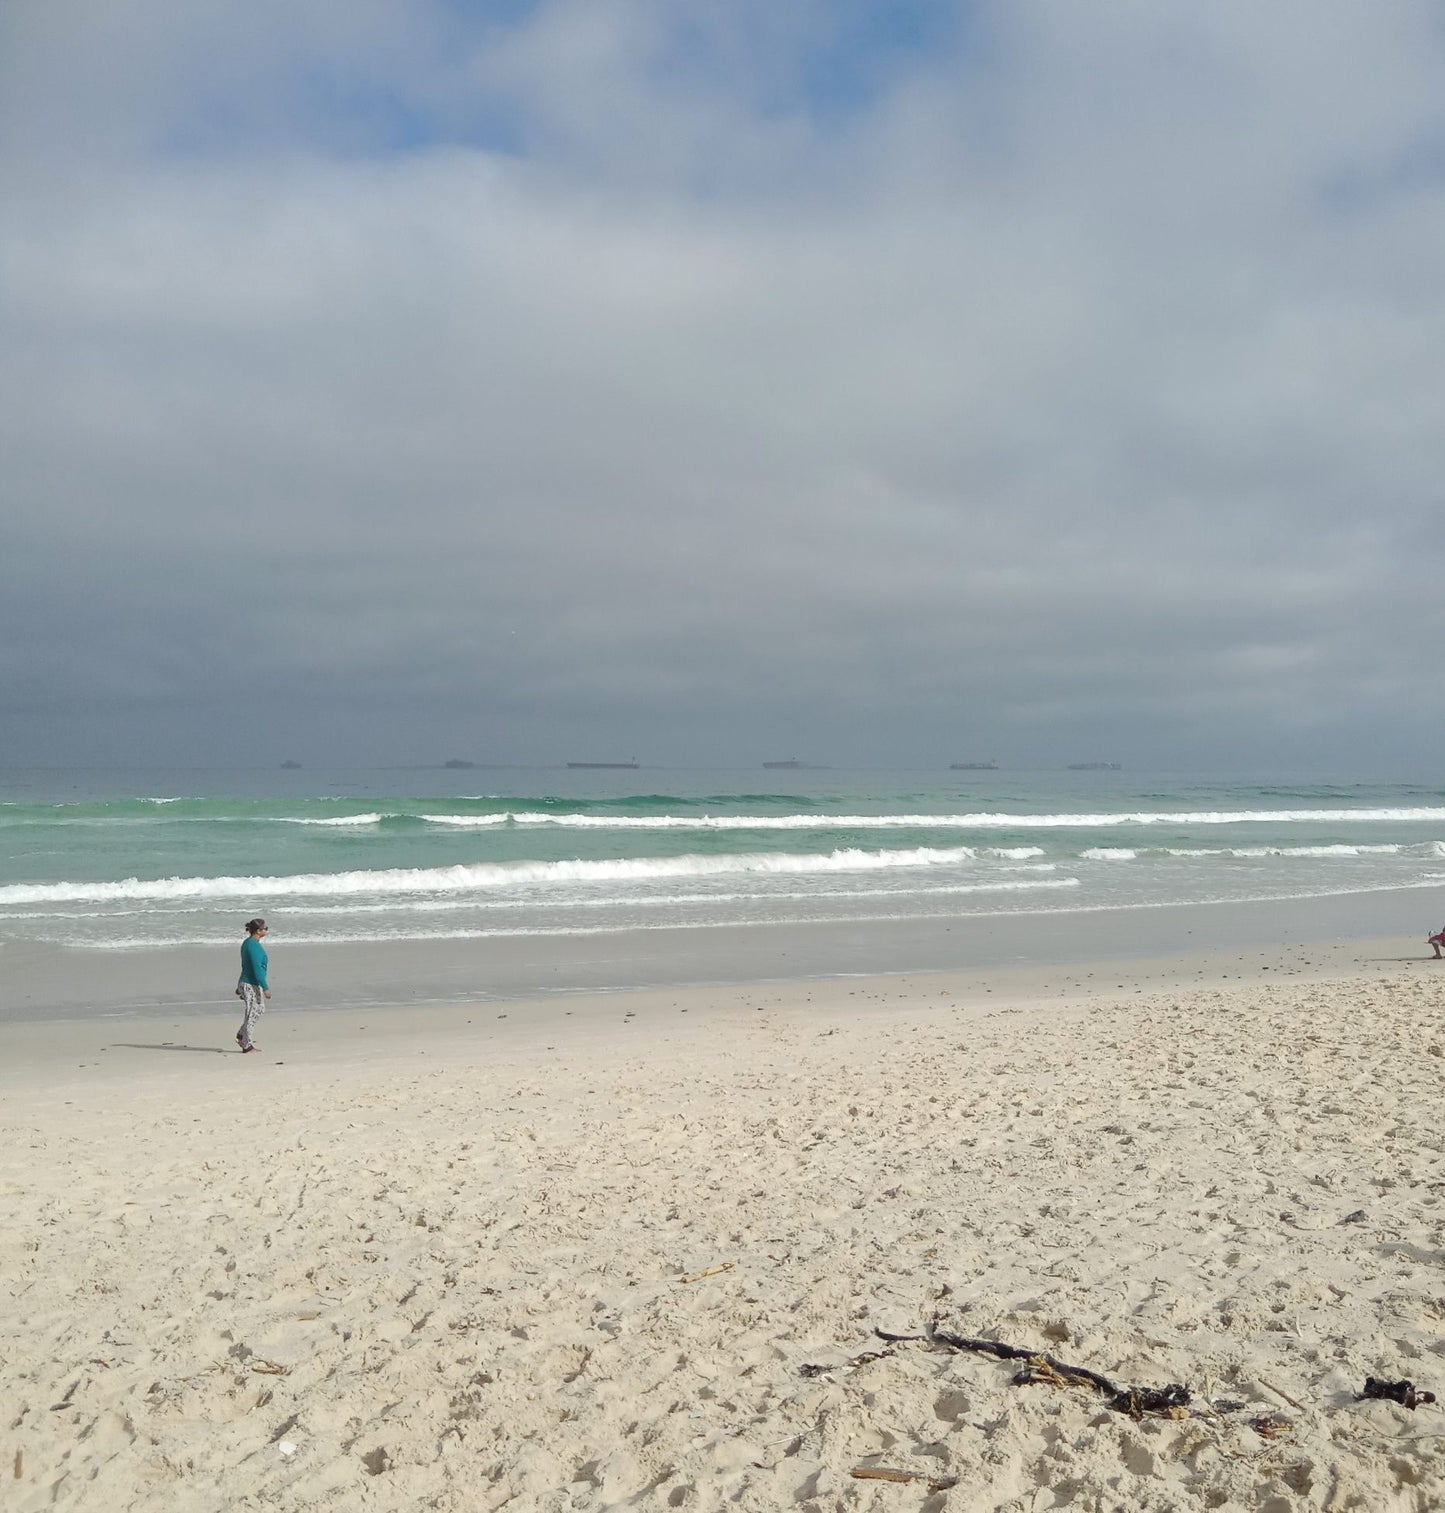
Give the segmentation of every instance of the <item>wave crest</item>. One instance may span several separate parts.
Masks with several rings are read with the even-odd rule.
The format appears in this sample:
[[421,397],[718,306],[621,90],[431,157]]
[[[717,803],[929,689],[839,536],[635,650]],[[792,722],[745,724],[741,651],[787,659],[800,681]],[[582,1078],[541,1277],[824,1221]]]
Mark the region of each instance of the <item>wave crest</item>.
[[0,905],[63,902],[103,902],[127,900],[230,899],[455,893],[533,883],[602,881],[725,875],[730,873],[801,874],[945,866],[976,859],[973,847],[865,851],[852,847],[814,854],[740,853],[719,856],[683,855],[678,857],[473,864],[424,869],[363,870],[286,876],[131,878],[116,882],[19,884],[0,887]]

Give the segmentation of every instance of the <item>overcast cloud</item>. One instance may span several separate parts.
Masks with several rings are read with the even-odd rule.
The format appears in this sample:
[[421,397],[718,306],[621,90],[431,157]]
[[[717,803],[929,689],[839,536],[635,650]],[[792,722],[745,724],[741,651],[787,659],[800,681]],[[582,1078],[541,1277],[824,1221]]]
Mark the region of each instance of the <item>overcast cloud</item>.
[[991,756],[1018,766],[1106,756],[1132,765],[1434,770],[1445,609],[1445,16],[1435,1],[887,4],[853,0],[541,0],[537,3],[10,0],[0,8],[0,763],[531,760],[604,757],[726,765],[791,755],[834,763],[932,763]]

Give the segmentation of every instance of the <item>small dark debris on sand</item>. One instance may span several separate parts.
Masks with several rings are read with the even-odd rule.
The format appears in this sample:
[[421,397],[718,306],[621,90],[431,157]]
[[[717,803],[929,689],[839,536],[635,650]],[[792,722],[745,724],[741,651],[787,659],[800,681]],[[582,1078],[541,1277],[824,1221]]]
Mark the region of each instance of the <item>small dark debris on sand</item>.
[[1421,1404],[1435,1403],[1437,1397],[1434,1393],[1417,1389],[1414,1383],[1408,1380],[1392,1382],[1367,1376],[1363,1392],[1357,1396],[1357,1401],[1379,1399],[1397,1402],[1412,1410]]

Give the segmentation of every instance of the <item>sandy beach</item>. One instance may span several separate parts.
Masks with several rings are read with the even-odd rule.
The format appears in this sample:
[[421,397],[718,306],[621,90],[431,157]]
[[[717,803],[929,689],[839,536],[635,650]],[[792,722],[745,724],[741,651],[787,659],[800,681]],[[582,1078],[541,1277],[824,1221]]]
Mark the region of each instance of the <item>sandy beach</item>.
[[1429,678],[1445,633],[1445,0],[1345,5],[589,0],[0,2],[0,1395],[1,1513],[1445,1513],[1445,759]]
[[[4,1506],[17,1509],[807,1509],[1428,1509],[1445,1499],[1442,1408],[1356,1399],[1371,1375],[1445,1393],[1444,972],[1416,940],[1387,937],[1326,945],[779,984],[746,984],[425,1008],[271,1012],[257,1057],[230,1052],[227,1011],[7,1025],[3,1093]],[[1021,1364],[947,1344],[960,1337],[1002,1342],[1134,1387],[1188,1386],[1188,1406],[1136,1419],[1078,1381],[1016,1383]]]

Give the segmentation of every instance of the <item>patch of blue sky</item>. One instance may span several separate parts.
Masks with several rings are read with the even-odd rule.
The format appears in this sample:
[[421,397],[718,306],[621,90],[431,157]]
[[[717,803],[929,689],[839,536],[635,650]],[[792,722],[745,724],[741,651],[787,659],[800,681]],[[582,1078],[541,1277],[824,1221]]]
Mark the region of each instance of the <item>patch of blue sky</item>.
[[243,155],[256,148],[268,150],[282,143],[337,157],[401,157],[451,145],[514,156],[523,150],[524,123],[517,110],[505,102],[491,102],[475,91],[460,105],[420,86],[409,87],[373,73],[342,70],[328,63],[298,64],[289,78],[273,81],[274,89],[264,92],[238,91],[235,98],[215,89],[204,106],[169,121],[154,145],[161,156]]
[[383,156],[411,154],[446,146],[460,146],[511,155],[522,152],[524,138],[523,123],[517,111],[503,102],[490,102],[480,90],[469,91],[461,104],[453,97],[443,102],[425,99],[421,90],[404,92],[384,79],[340,75],[326,69],[309,68],[301,84],[311,138],[341,151]]
[[796,30],[785,24],[750,23],[745,9],[739,9],[721,42],[718,28],[680,11],[666,32],[664,45],[648,63],[648,73],[662,88],[695,85],[711,93],[743,100],[763,117],[805,115],[826,126],[867,112],[887,92],[901,71],[953,53],[972,33],[973,5],[955,0],[830,0],[827,4],[800,9]]
[[1331,213],[1344,217],[1358,215],[1383,201],[1421,195],[1438,196],[1445,183],[1445,119],[1419,132],[1403,144],[1387,160],[1368,166],[1356,166],[1330,174],[1321,183],[1317,192],[1320,203]]
[[824,44],[803,58],[800,81],[803,95],[810,112],[817,118],[846,117],[868,109],[902,70],[916,63],[954,54],[967,34],[968,8],[935,0],[893,0],[892,4],[870,0],[853,0],[832,7],[832,30]]
[[[458,61],[486,47],[491,39],[528,24],[548,0],[431,0],[416,13],[420,52],[394,70],[389,59],[292,58],[258,91],[250,79],[228,91],[218,79],[206,103],[169,122],[156,146],[164,154],[210,155],[286,143],[340,156],[401,156],[452,146],[519,156],[526,154],[533,127],[525,96],[495,96],[447,77]],[[762,118],[801,115],[840,129],[874,105],[907,70],[947,58],[978,63],[987,51],[976,0],[833,0],[804,10],[796,28],[749,17],[746,4],[719,22],[700,21],[683,7],[670,17],[664,9],[653,57],[638,60],[639,71],[665,93],[683,89],[738,101]]]
[[[321,125],[327,118],[346,127],[362,148],[380,154],[407,154],[444,146],[458,146],[518,156],[524,151],[527,134],[525,112],[516,102],[491,99],[479,88],[454,87],[445,91],[445,101],[424,102],[415,88],[409,96],[384,80],[345,78],[318,68],[310,71],[310,99]],[[430,38],[434,81],[442,81],[455,62],[487,44],[490,39],[523,26],[545,8],[546,0],[429,0],[417,10],[418,32]]]

